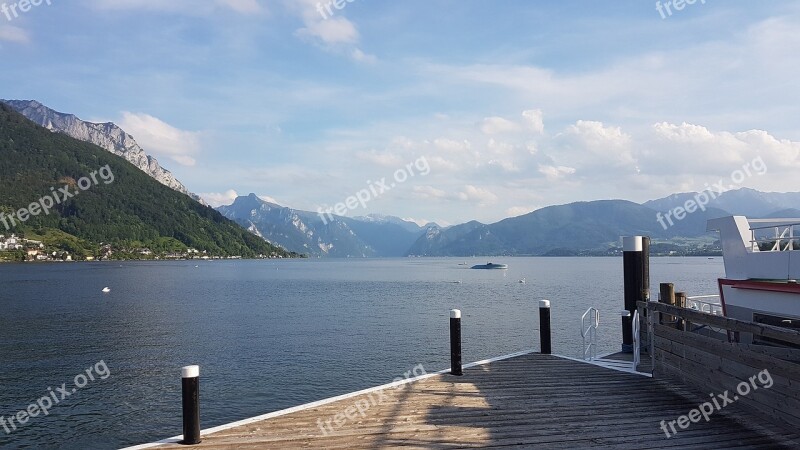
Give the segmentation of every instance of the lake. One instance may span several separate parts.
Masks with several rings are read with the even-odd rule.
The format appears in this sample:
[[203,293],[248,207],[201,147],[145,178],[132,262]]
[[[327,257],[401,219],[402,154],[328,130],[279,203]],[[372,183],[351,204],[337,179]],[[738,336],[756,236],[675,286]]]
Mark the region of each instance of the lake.
[[[131,262],[0,265],[0,417],[8,418],[49,397],[52,404],[46,416],[40,412],[6,431],[0,423],[0,448],[106,449],[143,443],[181,434],[180,368],[192,364],[201,365],[201,422],[205,428],[389,382],[420,364],[429,372],[449,368],[449,309],[460,308],[462,313],[464,363],[538,347],[538,299],[552,301],[553,353],[575,357],[581,354],[580,317],[590,305],[601,310],[600,352],[618,351],[621,343],[620,311],[623,307],[622,258],[491,258],[494,262],[510,264],[509,270],[470,270],[461,264],[484,264],[486,259],[406,258],[402,259]],[[725,274],[721,258],[652,258],[651,263],[651,290],[656,297],[659,282],[672,282],[691,295],[717,294],[717,279]]]

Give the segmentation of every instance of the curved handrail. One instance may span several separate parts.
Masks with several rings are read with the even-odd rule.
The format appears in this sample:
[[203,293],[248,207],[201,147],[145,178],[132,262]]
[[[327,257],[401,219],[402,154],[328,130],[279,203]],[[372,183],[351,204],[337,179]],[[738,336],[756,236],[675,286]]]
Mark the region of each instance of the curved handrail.
[[[581,335],[583,339],[583,359],[593,360],[596,358],[597,346],[597,329],[599,325],[599,310],[591,306],[581,317]],[[587,353],[589,357],[587,359]]]

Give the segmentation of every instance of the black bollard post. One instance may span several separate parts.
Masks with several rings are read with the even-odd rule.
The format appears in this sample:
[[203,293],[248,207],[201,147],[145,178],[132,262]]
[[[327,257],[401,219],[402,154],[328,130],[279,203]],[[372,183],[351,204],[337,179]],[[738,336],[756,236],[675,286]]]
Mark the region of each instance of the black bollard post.
[[551,323],[550,300],[540,300],[539,305],[540,331],[540,343],[541,347],[540,352],[542,354],[551,354],[552,351],[551,346]]
[[179,444],[186,445],[195,445],[201,443],[200,434],[199,392],[199,379],[200,369],[198,365],[182,367],[182,398],[183,420],[183,439]]
[[461,311],[457,309],[450,310],[450,330],[451,352],[451,374],[454,375],[459,376],[463,375],[462,368],[462,357],[461,334]]
[[632,326],[632,317],[637,308],[637,301],[649,301],[649,250],[650,238],[641,236],[623,237],[624,298],[624,308],[631,313],[628,317],[622,317],[622,329],[623,335],[622,352],[633,352]]

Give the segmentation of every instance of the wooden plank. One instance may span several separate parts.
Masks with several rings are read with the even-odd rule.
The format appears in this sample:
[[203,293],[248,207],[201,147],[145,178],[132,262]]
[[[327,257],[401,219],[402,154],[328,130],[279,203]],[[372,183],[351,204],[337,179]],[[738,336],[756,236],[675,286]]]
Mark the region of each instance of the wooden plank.
[[[704,386],[706,391],[713,391],[713,387],[708,390],[707,386],[717,383],[701,376],[699,370],[691,370],[696,363],[677,357],[657,348],[656,353],[659,374],[664,378],[674,380],[679,380],[687,385],[694,386],[699,400],[706,401],[702,394]],[[772,421],[787,429],[793,429],[800,426],[800,421],[792,415],[787,415],[782,411],[762,403],[751,401],[745,397],[744,400],[737,401],[736,405],[744,405],[764,414]],[[727,408],[723,411],[735,410],[739,413],[748,413],[738,408]],[[716,378],[725,378],[720,374],[716,374]],[[752,413],[747,416],[754,417]]]
[[800,364],[800,349],[787,348],[781,347],[775,347],[768,345],[744,344],[737,344],[742,348],[753,352],[767,355],[787,361]]
[[788,381],[774,376],[769,376],[772,383],[770,388],[766,388],[760,383],[756,382],[757,389],[753,389],[749,379],[754,373],[754,369],[750,367],[736,364],[700,350],[669,341],[662,341],[658,337],[657,348],[698,365],[689,367],[700,367],[698,377],[709,377],[713,382],[702,387],[709,391],[718,393],[726,389],[734,393],[739,384],[743,382],[750,386],[749,393],[746,399],[766,404],[788,415],[796,416],[800,422],[800,400]]
[[732,331],[750,333],[758,336],[776,339],[786,342],[800,345],[800,331],[770,325],[744,321],[726,317],[709,314],[689,309],[681,308],[655,302],[648,302],[647,305],[649,311],[657,311],[684,318],[695,324],[702,324],[725,329]]
[[713,370],[708,367],[716,362],[710,360],[710,355],[682,346],[681,354],[674,354],[657,345],[657,352],[663,351],[659,356],[674,368],[678,368],[685,383],[692,385],[700,390],[717,394],[726,391],[730,391],[730,398],[739,398],[738,402],[750,406],[763,406],[774,419],[800,425],[800,401],[784,394],[779,390],[772,390],[778,386],[773,376],[773,385],[770,389],[761,388],[752,391],[746,396],[736,395],[736,388],[739,383],[746,381],[751,367],[740,367],[738,373],[729,367],[724,370]]
[[800,381],[800,365],[757,352],[750,351],[742,347],[741,344],[724,342],[696,334],[679,331],[666,326],[656,325],[654,327],[656,337],[661,337],[695,348],[705,350],[709,353],[716,355],[751,366],[755,370],[769,369],[770,373],[794,380]]
[[[751,376],[760,371],[767,369],[774,382],[778,387],[774,389],[788,397],[800,401],[800,377],[797,371],[798,365],[781,360],[775,360],[761,354],[751,354],[746,350],[741,350],[742,344],[728,343],[700,337],[693,334],[680,332],[665,326],[657,331],[664,336],[655,339],[669,339],[687,346],[694,352],[703,351],[702,361],[706,367],[711,361],[718,357],[728,360],[728,364],[737,364],[741,366],[737,373],[727,372],[738,377],[745,376]],[[745,372],[753,372],[749,375]],[[664,348],[663,342],[660,347]],[[787,366],[791,370],[786,370]],[[671,353],[680,354],[676,352]]]
[[[756,417],[750,422],[740,421],[731,414],[719,414],[710,423],[701,422],[667,439],[659,424],[663,420],[673,420],[698,406],[696,399],[668,389],[658,380],[614,371],[587,364],[546,355],[534,354],[464,370],[464,377],[442,375],[412,384],[406,389],[394,393],[393,400],[373,407],[363,416],[358,416],[324,436],[318,424],[343,411],[365,396],[355,397],[203,436],[202,449],[373,448],[533,448],[567,449],[592,447],[615,448],[646,448],[733,447],[740,445],[767,447],[800,445],[800,436]],[[164,448],[183,449],[178,445],[168,445]]]

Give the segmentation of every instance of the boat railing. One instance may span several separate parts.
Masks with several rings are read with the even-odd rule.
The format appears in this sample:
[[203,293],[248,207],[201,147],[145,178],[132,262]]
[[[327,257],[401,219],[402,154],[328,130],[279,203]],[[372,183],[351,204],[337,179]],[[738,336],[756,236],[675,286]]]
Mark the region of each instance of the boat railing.
[[720,316],[724,315],[723,312],[722,306],[719,300],[721,296],[717,295],[704,295],[687,297],[687,303],[685,307],[706,313]]
[[599,324],[599,310],[591,306],[582,316],[581,321],[581,335],[583,339],[583,359],[593,361],[597,356],[597,331]]
[[[750,230],[751,232],[751,251],[760,251],[760,244],[772,244],[769,252],[790,251],[794,250],[795,244],[800,238],[795,232],[795,226],[800,226],[800,219],[752,219],[748,221],[752,224],[767,224],[762,226],[751,226]],[[773,233],[766,233],[765,230],[773,230]]]

